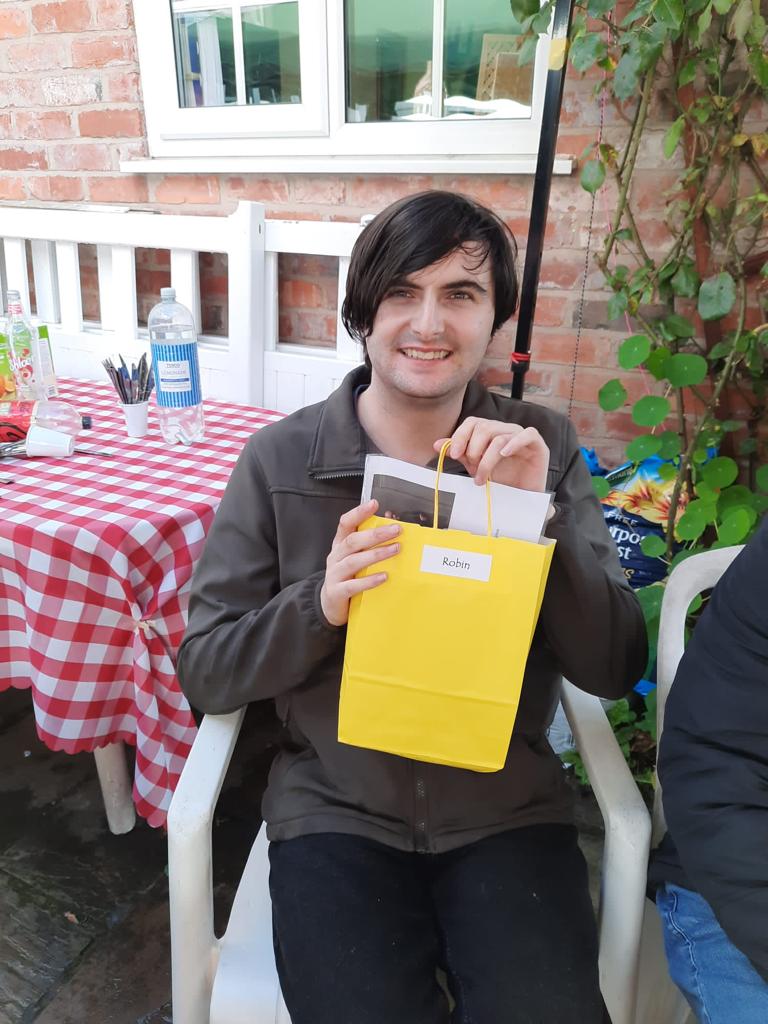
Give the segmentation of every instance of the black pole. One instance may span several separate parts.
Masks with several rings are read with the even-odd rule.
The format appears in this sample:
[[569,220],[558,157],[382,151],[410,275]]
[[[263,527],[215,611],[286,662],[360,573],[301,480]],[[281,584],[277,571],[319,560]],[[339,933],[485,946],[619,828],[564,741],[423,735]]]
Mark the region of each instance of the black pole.
[[511,394],[513,398],[522,398],[524,379],[530,360],[530,346],[547,217],[551,182],[567,63],[567,46],[573,8],[573,0],[557,0],[555,8],[549,62],[532,201],[531,212],[514,351],[511,358],[512,381]]

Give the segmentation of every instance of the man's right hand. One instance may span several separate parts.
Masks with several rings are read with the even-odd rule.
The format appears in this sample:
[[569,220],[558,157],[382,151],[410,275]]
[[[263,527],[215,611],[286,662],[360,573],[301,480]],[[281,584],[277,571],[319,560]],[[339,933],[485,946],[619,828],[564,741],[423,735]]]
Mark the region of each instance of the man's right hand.
[[326,573],[320,596],[322,610],[329,623],[336,626],[343,626],[348,620],[350,599],[356,594],[380,585],[388,578],[385,572],[371,574],[359,579],[355,578],[362,569],[391,557],[399,551],[400,545],[393,540],[401,533],[401,527],[398,523],[358,532],[358,527],[378,510],[378,501],[372,500],[351,510],[341,517],[326,564]]

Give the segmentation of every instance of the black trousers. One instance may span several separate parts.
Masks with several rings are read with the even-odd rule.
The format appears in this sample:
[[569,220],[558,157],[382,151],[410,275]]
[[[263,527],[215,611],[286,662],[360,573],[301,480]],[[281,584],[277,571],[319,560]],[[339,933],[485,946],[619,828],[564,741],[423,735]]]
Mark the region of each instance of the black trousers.
[[[588,892],[586,866],[571,826],[552,824],[510,830],[447,853],[437,855],[402,852],[371,840],[344,834],[313,835],[270,844],[270,875],[276,960],[284,996],[293,1024],[496,1024],[601,1024],[603,1011],[598,984],[596,927]],[[442,967],[456,1007],[452,1011],[435,972]]]

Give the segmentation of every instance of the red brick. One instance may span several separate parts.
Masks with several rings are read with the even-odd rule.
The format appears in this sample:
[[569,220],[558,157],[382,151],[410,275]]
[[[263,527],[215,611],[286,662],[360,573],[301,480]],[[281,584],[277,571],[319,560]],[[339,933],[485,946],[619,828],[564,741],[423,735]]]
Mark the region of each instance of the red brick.
[[4,175],[0,175],[0,200],[23,200],[27,198],[25,186],[25,179],[20,177],[9,177]]
[[347,206],[374,213],[382,210],[393,202],[407,195],[425,191],[431,184],[429,177],[411,175],[402,178],[395,176],[378,176],[368,175],[363,177],[352,177],[347,180]]
[[15,123],[20,139],[53,139],[70,138],[73,133],[71,115],[64,111],[47,110],[49,111],[19,112],[15,114]]
[[120,176],[105,176],[91,177],[88,181],[89,197],[91,201],[105,203],[148,203],[148,189],[145,176],[136,175],[122,175]]
[[148,152],[147,139],[142,139],[126,143],[121,143],[113,148],[113,152],[116,148],[117,157],[118,161],[130,161],[149,156]]
[[111,151],[107,145],[77,142],[54,146],[49,149],[49,162],[52,169],[63,170],[87,170],[92,171],[109,170],[113,168]]
[[169,175],[160,179],[154,189],[154,200],[159,203],[174,204],[218,204],[220,200],[220,189],[218,177],[212,176],[190,175]]
[[551,250],[544,253],[540,275],[539,287],[570,290],[581,284],[584,271],[584,252],[564,253],[559,253],[555,255]]
[[128,103],[141,101],[141,86],[138,72],[131,71],[115,73],[105,77],[106,89],[106,99],[111,102],[123,102]]
[[345,179],[330,175],[312,177],[298,175],[293,178],[292,187],[292,194],[294,202],[305,203],[340,205],[344,203],[346,194],[346,184]]
[[40,3],[32,8],[32,20],[35,30],[40,33],[59,32],[79,32],[89,27],[91,22],[91,12],[87,0],[63,0],[59,2]]
[[67,49],[64,43],[58,40],[36,38],[30,41],[26,41],[10,44],[0,60],[0,71],[7,71],[24,73],[61,68],[67,65]]
[[456,177],[452,176],[436,175],[434,179],[434,188],[467,195],[498,213],[504,213],[508,211],[520,211],[529,209],[532,189],[529,178],[513,178],[491,175],[465,176]]
[[74,73],[65,75],[47,76],[42,78],[38,84],[42,91],[43,101],[48,107],[65,106],[76,106],[100,102],[102,98],[102,88],[99,76]]
[[133,24],[131,5],[130,0],[98,0],[96,7],[96,23],[99,27],[108,28],[130,28]]
[[477,379],[487,388],[502,386],[511,384],[512,378],[512,374],[510,370],[499,366],[483,365],[477,375]]
[[314,344],[327,344],[335,340],[336,332],[336,317],[320,312],[297,310],[296,315],[296,337],[300,340]]
[[0,138],[5,139],[9,139],[15,137],[12,133],[12,122],[10,113],[0,113]]
[[[678,172],[660,169],[655,171],[639,170],[634,173],[632,178],[631,199],[632,209],[635,214],[653,211],[664,213],[667,204],[674,199],[683,197],[683,192],[675,188],[680,179]],[[674,189],[676,194],[668,194]]]
[[138,109],[102,109],[80,113],[78,117],[79,135],[84,138],[91,137],[115,138],[120,137],[137,137],[143,134],[141,114]]
[[285,178],[271,177],[256,178],[252,177],[232,177],[227,180],[225,188],[229,197],[240,200],[249,200],[267,203],[283,203],[289,201],[288,186]]
[[[651,376],[640,372],[631,373],[611,367],[605,368],[597,368],[578,366],[573,386],[573,400],[598,404],[598,392],[608,381],[618,377],[624,385],[628,393],[627,401],[630,405],[645,395],[652,393],[650,385],[657,383]],[[556,392],[559,396],[569,398],[571,394],[571,382],[569,369],[568,380],[562,380]]]
[[279,304],[287,308],[304,309],[311,308],[320,309],[325,308],[325,300],[322,288],[311,282],[300,280],[280,281],[279,288]]
[[534,321],[536,325],[552,327],[558,327],[567,323],[570,317],[570,304],[566,298],[543,295],[539,295],[537,299]]
[[69,177],[48,175],[31,178],[29,184],[31,194],[36,198],[45,201],[75,201],[82,200],[84,196],[83,181],[78,177]]
[[72,41],[72,64],[76,67],[106,67],[120,64],[135,63],[136,59],[136,52],[134,38],[124,35],[115,38],[99,37]]
[[1,147],[0,152],[0,169],[9,170],[24,170],[28,169],[43,170],[48,166],[44,149],[40,147],[30,148],[30,149],[14,147]]
[[19,9],[11,9],[9,10],[0,12],[0,39],[18,38],[27,36],[29,33],[29,21],[27,11]]

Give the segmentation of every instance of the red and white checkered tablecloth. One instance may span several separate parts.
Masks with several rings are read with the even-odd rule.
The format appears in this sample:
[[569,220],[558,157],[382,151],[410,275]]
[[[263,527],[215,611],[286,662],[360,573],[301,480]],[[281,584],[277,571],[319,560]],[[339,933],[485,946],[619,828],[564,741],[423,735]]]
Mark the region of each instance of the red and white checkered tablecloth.
[[77,454],[69,458],[0,459],[0,477],[12,477],[12,483],[0,486],[0,607],[8,611],[0,616],[0,688],[31,687],[38,734],[47,747],[72,753],[91,750],[121,740],[136,745],[134,799],[138,811],[153,826],[163,825],[172,794],[196,732],[193,718],[174,674],[175,655],[184,632],[191,575],[235,461],[248,437],[262,426],[281,418],[281,414],[222,402],[205,402],[205,440],[188,448],[164,444],[151,405],[149,434],[143,439],[127,439],[122,413],[111,384],[61,381],[59,395],[93,417],[93,430],[81,432],[77,445],[117,453],[114,458]]

